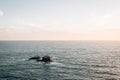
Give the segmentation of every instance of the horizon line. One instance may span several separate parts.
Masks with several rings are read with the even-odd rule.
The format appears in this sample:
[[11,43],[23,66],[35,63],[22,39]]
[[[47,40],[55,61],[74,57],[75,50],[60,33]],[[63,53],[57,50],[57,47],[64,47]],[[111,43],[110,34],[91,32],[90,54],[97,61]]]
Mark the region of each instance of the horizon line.
[[120,40],[0,40],[1,41],[120,41]]

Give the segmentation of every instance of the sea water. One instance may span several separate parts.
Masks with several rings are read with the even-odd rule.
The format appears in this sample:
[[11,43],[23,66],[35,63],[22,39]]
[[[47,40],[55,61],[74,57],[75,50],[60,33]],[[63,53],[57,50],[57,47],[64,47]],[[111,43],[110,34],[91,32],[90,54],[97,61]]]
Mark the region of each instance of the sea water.
[[[0,41],[0,80],[120,80],[120,41]],[[37,55],[43,56],[47,55],[51,56],[53,60],[53,62],[49,63],[40,62],[33,60],[27,60],[31,57],[32,57]]]

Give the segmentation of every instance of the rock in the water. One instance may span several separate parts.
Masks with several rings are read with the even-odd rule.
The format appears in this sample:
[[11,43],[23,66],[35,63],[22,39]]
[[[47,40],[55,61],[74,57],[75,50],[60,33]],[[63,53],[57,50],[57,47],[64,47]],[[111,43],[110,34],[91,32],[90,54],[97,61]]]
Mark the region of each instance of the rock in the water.
[[42,58],[39,56],[36,56],[29,58],[29,60],[40,60]]
[[47,62],[51,62],[52,61],[50,56],[47,55],[47,56],[42,57],[42,60],[41,61]]
[[37,56],[36,56],[29,58],[29,60],[33,60],[45,62],[52,62],[51,57],[47,55],[43,57]]

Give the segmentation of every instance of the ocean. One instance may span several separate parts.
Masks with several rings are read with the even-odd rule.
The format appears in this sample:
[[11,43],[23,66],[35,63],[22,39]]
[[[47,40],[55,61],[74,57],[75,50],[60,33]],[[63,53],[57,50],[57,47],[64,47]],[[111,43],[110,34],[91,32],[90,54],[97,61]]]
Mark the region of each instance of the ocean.
[[[120,80],[120,41],[0,41],[0,80]],[[31,57],[35,56],[38,55],[43,56],[48,55],[52,57],[53,62],[49,63],[39,62],[35,60],[27,60]]]

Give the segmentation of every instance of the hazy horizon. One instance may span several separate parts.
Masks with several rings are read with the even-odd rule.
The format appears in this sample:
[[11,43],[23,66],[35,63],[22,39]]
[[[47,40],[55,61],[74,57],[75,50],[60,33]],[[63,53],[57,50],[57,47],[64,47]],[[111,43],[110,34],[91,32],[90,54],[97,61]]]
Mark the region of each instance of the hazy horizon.
[[28,41],[32,42],[30,41],[39,41],[37,42],[42,41],[51,41],[49,42],[54,41],[56,42],[57,41],[63,42],[61,41],[65,42],[63,41],[68,42],[72,42],[70,41],[75,42],[82,42],[80,41],[87,42],[95,42],[93,41],[97,42],[95,41],[100,42],[98,41],[103,42],[120,42],[120,40],[0,40],[0,41],[4,41],[2,42],[6,41],[10,42],[8,41],[14,41],[12,42],[16,41],[20,42],[18,41],[26,41],[24,42]]
[[120,36],[120,5],[120,1],[118,0],[71,0],[0,0],[0,41],[9,40],[58,40],[107,40],[115,40],[119,41],[120,39],[119,34]]

